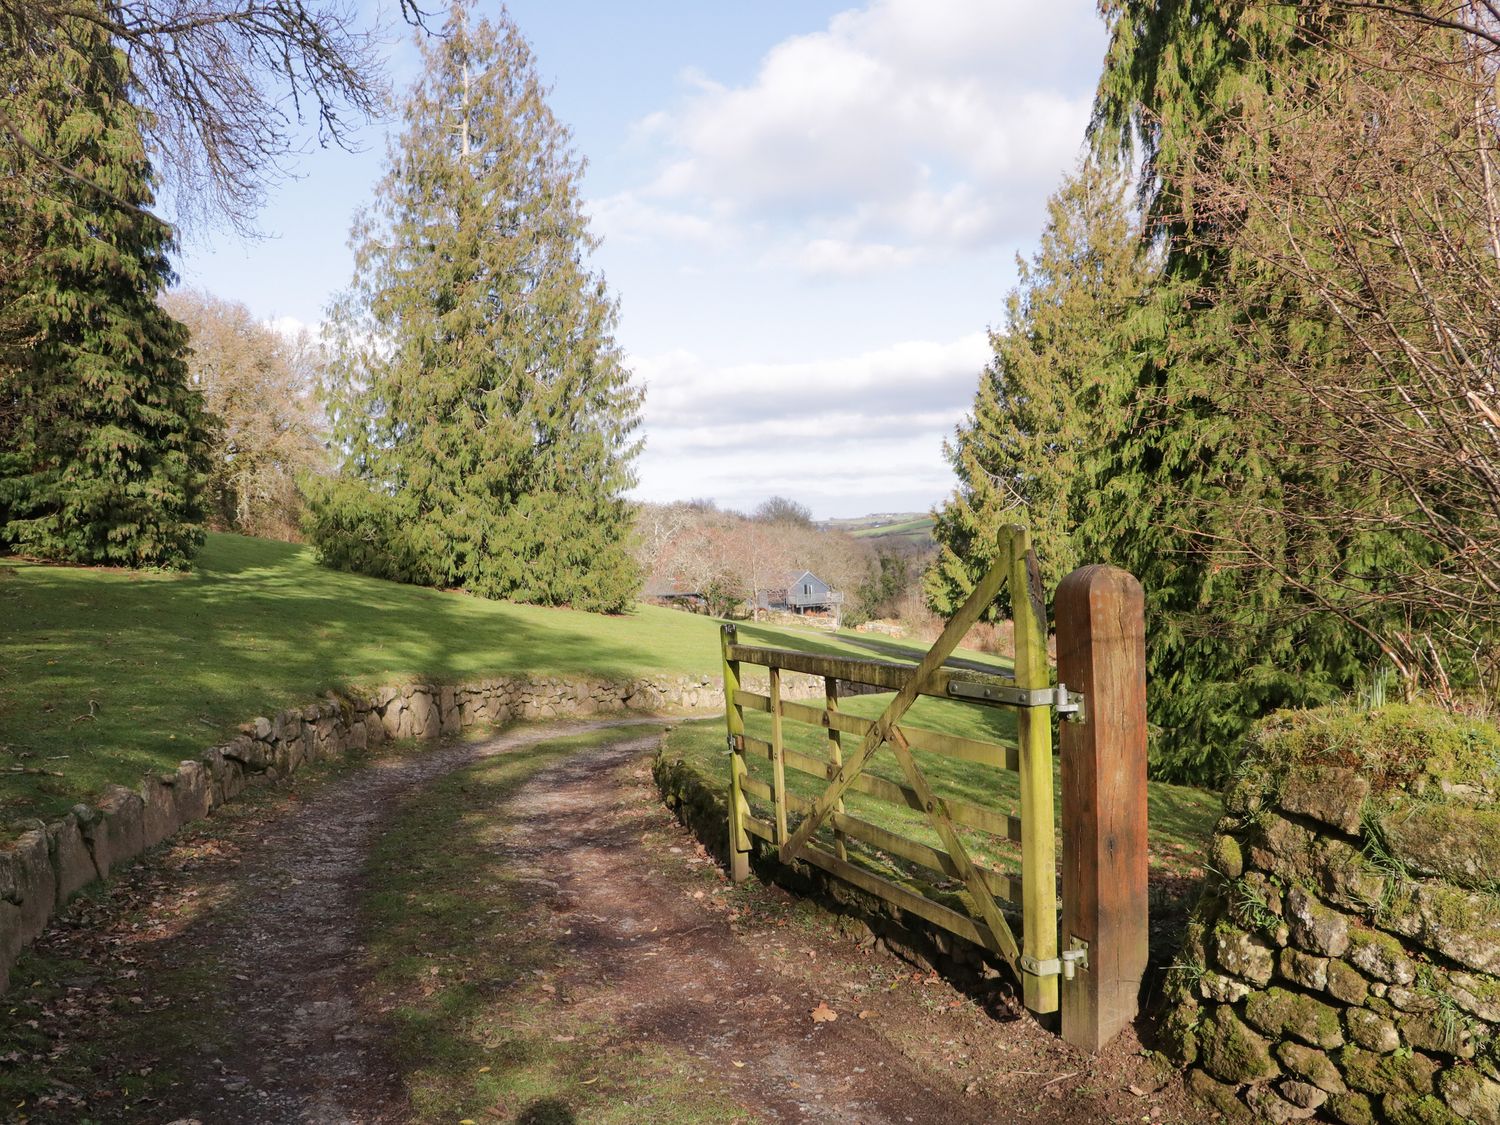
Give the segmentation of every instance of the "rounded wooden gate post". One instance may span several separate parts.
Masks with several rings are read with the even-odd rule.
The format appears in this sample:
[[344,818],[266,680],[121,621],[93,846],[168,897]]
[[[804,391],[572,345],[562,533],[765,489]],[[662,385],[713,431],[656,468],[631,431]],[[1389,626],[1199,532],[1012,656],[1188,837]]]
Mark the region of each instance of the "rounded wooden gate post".
[[1084,696],[1083,720],[1060,722],[1062,805],[1062,950],[1086,950],[1086,965],[1062,982],[1062,1033],[1068,1043],[1095,1052],[1136,1017],[1148,950],[1147,847],[1147,745],[1143,591],[1135,577],[1118,568],[1096,565],[1076,570],[1061,582],[1055,596],[1058,681]]

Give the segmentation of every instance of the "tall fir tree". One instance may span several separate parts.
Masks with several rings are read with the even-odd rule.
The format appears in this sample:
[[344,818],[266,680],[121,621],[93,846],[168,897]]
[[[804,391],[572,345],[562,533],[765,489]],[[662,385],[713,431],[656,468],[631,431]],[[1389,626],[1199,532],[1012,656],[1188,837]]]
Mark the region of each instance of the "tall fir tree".
[[631,602],[641,578],[627,542],[632,520],[622,493],[632,484],[641,393],[632,385],[613,335],[617,306],[584,259],[595,246],[578,193],[582,162],[571,153],[569,134],[549,110],[528,44],[507,17],[473,23],[466,3],[459,2],[441,36],[424,43],[424,71],[404,102],[404,130],[391,150],[374,206],[355,228],[356,282],[333,309],[335,368],[330,406],[345,459],[343,480],[314,495],[310,532],[326,562],[414,582],[462,587],[475,594],[604,611],[619,611]]
[[1133,220],[1128,181],[1108,161],[1085,160],[1049,200],[1047,222],[1033,260],[1017,259],[1018,283],[1007,299],[1004,329],[990,332],[993,358],[981,376],[972,411],[944,449],[960,483],[936,514],[937,555],[923,577],[924,595],[935,613],[952,614],[991,563],[1001,526],[1017,522],[1029,526],[1048,590],[1080,563],[1077,521],[1089,504],[1095,463],[1120,426],[1131,378],[1126,312],[1139,302],[1149,277],[1148,258]]
[[184,365],[187,332],[158,307],[155,297],[170,281],[171,229],[153,214],[153,177],[142,140],[140,112],[128,102],[129,64],[104,33],[98,20],[81,11],[53,27],[44,48],[7,52],[0,98],[13,131],[0,146],[0,224],[6,232],[0,264],[0,299],[7,345],[0,353],[0,537],[10,549],[45,558],[85,564],[186,567],[203,539],[198,496],[203,478],[205,417]]
[[[1355,583],[1379,555],[1379,543],[1291,536],[1282,518],[1289,490],[1347,487],[1332,474],[1313,481],[1254,403],[1261,391],[1244,350],[1244,323],[1276,315],[1286,336],[1315,337],[1317,330],[1296,314],[1294,293],[1269,294],[1261,309],[1214,300],[1244,267],[1224,235],[1225,211],[1205,221],[1193,193],[1201,161],[1232,161],[1253,178],[1276,137],[1252,123],[1277,98],[1275,60],[1315,50],[1335,12],[1330,5],[1264,5],[1245,0],[1106,0],[1101,5],[1112,34],[1095,107],[1094,138],[1110,154],[1138,153],[1146,225],[1163,258],[1148,301],[1133,313],[1136,359],[1125,419],[1097,465],[1096,500],[1078,529],[1094,556],[1133,571],[1147,593],[1147,656],[1153,768],[1159,778],[1219,782],[1233,769],[1242,733],[1256,717],[1278,708],[1322,703],[1348,689],[1377,653],[1357,630],[1315,609],[1288,575]],[[1233,545],[1250,538],[1261,558],[1252,564]]]

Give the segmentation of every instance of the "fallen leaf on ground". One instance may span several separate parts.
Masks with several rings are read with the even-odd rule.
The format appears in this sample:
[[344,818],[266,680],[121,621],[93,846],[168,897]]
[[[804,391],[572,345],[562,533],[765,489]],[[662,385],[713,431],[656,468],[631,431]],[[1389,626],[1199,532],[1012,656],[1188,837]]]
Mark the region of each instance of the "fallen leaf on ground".
[[1147,1097],[1147,1091],[1136,1085],[1132,1084],[1127,1087],[1128,1091],[1136,1097]]
[[735,1068],[744,1068],[746,1064],[741,1061],[733,1061],[732,1064]]
[[834,1021],[838,1019],[838,1014],[827,1005],[825,1001],[820,1001],[819,1005],[810,1012],[811,1018],[815,1023],[828,1022]]
[[858,1018],[863,1020],[872,1018],[877,1014],[872,1010],[863,1010],[858,1013]]

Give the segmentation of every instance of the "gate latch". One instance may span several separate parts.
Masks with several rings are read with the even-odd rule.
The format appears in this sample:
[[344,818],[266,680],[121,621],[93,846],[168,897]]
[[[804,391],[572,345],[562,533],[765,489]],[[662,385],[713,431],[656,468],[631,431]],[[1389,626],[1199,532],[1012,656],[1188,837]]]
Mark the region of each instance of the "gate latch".
[[1060,975],[1066,980],[1074,980],[1078,968],[1088,968],[1088,955],[1086,947],[1063,951],[1058,958],[1039,960],[1029,955],[1023,955],[1020,959],[1019,964],[1022,971],[1030,975],[1043,977]]

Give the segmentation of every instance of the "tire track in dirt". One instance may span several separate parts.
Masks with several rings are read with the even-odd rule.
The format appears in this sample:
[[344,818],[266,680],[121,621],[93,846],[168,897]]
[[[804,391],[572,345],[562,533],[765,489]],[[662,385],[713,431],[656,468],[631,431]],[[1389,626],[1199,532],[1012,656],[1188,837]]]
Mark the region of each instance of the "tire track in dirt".
[[376,761],[367,769],[330,783],[293,811],[266,824],[244,850],[251,858],[240,871],[232,912],[235,923],[212,922],[191,936],[195,947],[216,947],[222,973],[242,983],[223,1015],[236,1046],[233,1051],[191,1069],[192,1085],[170,1098],[193,1118],[208,1122],[371,1123],[406,1120],[399,1078],[385,1057],[375,1029],[363,1019],[357,1003],[360,983],[359,907],[365,862],[378,832],[400,802],[432,780],[491,755],[601,728],[661,722],[650,720],[561,724],[506,734],[482,742],[448,745],[416,756]]
[[539,773],[518,790],[504,810],[518,825],[504,852],[507,866],[542,891],[536,897],[551,908],[554,932],[579,964],[557,983],[567,1002],[615,1024],[637,1039],[685,1053],[737,1091],[742,1103],[770,1120],[849,1122],[883,1125],[941,1121],[951,1125],[987,1120],[953,1083],[934,1083],[852,1010],[841,1021],[814,1023],[809,1013],[824,997],[811,983],[781,976],[763,954],[662,870],[661,857],[649,854],[640,841],[643,827],[659,822],[660,809],[646,802],[628,775],[657,740],[626,740],[578,755]]

